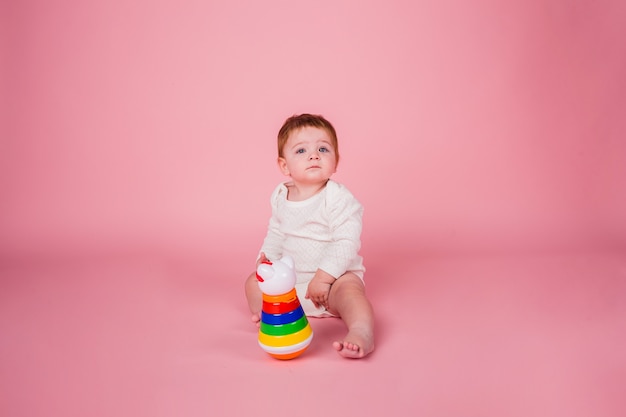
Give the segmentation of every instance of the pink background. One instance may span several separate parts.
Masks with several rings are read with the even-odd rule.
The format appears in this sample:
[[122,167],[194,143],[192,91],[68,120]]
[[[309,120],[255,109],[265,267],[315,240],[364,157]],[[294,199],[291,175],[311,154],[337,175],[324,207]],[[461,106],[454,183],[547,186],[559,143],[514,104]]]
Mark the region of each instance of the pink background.
[[[270,394],[266,382],[284,378],[292,387],[310,381],[311,413],[326,409],[342,411],[422,411],[429,415],[559,415],[619,415],[617,402],[626,383],[626,325],[626,7],[624,1],[317,1],[25,1],[0,3],[0,277],[0,415],[207,415],[262,415]],[[380,316],[379,350],[363,364],[342,362],[322,344],[301,360],[287,363],[265,360],[249,324],[241,284],[251,269],[268,221],[270,191],[283,179],[275,165],[275,134],[286,116],[303,112],[322,113],[336,125],[342,157],[336,179],[346,184],[366,207],[363,241],[371,297]],[[342,336],[340,322],[314,322],[319,341]],[[310,403],[294,390],[287,405]],[[497,343],[480,344],[481,339],[497,328]]]

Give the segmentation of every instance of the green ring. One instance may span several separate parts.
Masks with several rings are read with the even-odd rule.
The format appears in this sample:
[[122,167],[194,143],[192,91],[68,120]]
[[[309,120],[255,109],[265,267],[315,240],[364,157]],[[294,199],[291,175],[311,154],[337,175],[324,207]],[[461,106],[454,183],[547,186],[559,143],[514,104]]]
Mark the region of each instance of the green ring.
[[302,316],[301,318],[297,320],[290,323],[279,325],[272,325],[261,322],[260,331],[268,335],[275,336],[282,336],[291,334],[301,330],[305,328],[308,323],[306,316]]

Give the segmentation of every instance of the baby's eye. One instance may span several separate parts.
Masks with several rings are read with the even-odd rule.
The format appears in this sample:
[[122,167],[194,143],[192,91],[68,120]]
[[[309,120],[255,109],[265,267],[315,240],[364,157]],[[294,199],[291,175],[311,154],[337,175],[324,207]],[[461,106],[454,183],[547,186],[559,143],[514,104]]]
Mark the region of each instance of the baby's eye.
[[328,148],[324,147],[320,147],[319,150],[319,152],[325,153],[326,152],[330,152]]
[[296,150],[296,153],[299,154],[305,153],[305,149],[304,148],[300,148]]

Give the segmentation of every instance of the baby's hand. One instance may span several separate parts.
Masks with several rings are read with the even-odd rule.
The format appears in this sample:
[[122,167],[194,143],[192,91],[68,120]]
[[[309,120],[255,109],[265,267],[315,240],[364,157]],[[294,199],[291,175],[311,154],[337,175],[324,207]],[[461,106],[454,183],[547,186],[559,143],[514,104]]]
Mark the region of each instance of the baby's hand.
[[264,262],[269,262],[269,260],[266,256],[264,252],[261,252],[256,264],[257,267],[257,269],[259,265]]
[[322,270],[318,269],[315,275],[308,285],[305,298],[311,300],[316,308],[323,307],[327,309],[329,308],[328,301],[330,290],[332,285],[335,281],[334,277]]

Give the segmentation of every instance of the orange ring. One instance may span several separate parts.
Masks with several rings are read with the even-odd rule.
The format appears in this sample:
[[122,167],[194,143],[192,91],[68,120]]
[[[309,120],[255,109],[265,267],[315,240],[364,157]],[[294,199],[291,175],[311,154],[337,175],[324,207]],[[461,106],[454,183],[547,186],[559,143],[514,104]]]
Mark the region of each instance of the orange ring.
[[300,306],[300,303],[294,287],[290,292],[283,294],[274,296],[263,293],[263,301],[262,310],[268,314],[283,314],[294,310]]
[[294,287],[292,290],[286,293],[277,295],[270,295],[263,293],[263,300],[269,303],[277,303],[279,302],[284,303],[288,303],[292,301],[294,300],[292,299],[297,299],[297,295]]
[[287,354],[281,354],[267,353],[271,356],[277,359],[284,360],[290,360],[295,358],[299,356],[306,350],[308,346],[300,350]]

